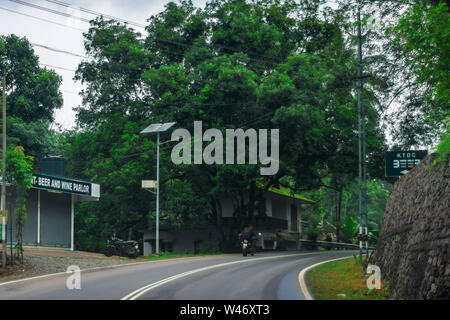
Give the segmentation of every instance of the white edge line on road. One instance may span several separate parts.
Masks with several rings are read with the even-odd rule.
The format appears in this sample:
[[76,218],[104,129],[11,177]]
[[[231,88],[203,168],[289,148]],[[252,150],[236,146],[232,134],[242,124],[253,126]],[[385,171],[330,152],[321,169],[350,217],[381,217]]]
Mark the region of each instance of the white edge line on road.
[[[121,267],[151,263],[155,263],[159,262],[179,260],[196,259],[206,257],[211,257],[209,256],[202,256],[198,257],[190,257],[171,259],[158,259],[147,261],[128,263],[106,266],[97,267],[85,269],[80,270],[80,272],[89,272],[97,270],[107,269],[111,269]],[[68,273],[64,271],[65,272],[61,272],[48,274],[20,279],[14,280],[9,281],[0,283],[0,286],[2,286],[22,282],[32,280],[43,278],[51,277],[66,274]]]
[[301,270],[298,276],[299,285],[302,292],[302,293],[306,299],[307,300],[315,300],[313,296],[309,290],[305,280],[305,276],[308,271],[320,265],[331,262],[350,258],[352,256],[348,256],[340,258],[339,258],[323,261],[312,265],[305,268]]
[[216,268],[237,264],[249,262],[266,260],[273,259],[290,257],[308,255],[317,254],[317,252],[313,252],[309,253],[291,254],[283,255],[266,257],[250,259],[245,259],[237,261],[230,262],[218,264],[210,266],[192,270],[166,278],[156,282],[149,284],[134,291],[120,299],[122,300],[135,300],[144,294],[153,289],[169,282],[200,272],[210,270]]

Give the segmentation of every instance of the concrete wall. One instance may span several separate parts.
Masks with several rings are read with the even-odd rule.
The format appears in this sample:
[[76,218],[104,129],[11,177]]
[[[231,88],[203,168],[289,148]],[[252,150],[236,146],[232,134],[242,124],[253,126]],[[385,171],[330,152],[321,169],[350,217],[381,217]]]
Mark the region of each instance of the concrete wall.
[[[218,241],[215,230],[211,226],[210,228],[204,227],[206,228],[186,229],[182,229],[166,231],[164,230],[160,231],[160,252],[165,251],[164,248],[169,241],[171,244],[173,254],[174,253],[198,253],[200,245],[208,246],[213,251],[218,251],[218,246],[217,248]],[[144,255],[154,254],[155,247],[155,232],[151,230],[144,233]]]
[[276,198],[272,198],[272,202],[271,200],[272,206],[272,217],[286,220],[288,218],[287,211],[288,210],[287,201],[283,201],[282,199]]
[[265,197],[266,205],[265,203],[266,211],[266,216],[271,217],[273,216],[272,209],[272,199],[269,195],[268,197]]
[[222,211],[222,216],[225,217],[232,217],[233,215],[234,210],[234,206],[232,198],[228,196],[224,196],[221,201]]

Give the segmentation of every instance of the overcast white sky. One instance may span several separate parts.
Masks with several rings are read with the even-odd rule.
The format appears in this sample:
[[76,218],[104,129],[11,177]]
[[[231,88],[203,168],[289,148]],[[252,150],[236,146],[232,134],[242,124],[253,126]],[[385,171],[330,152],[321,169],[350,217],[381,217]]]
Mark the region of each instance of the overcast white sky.
[[[4,9],[8,9],[14,11],[86,30],[90,24],[72,18],[68,18],[7,0],[0,0],[0,35],[15,34],[21,37],[27,37],[30,42],[79,54],[84,55],[82,31],[77,30],[35,19],[31,17],[18,14]],[[163,11],[164,5],[171,1],[161,0],[61,0],[64,2],[120,18],[144,24],[149,17]],[[78,93],[81,88],[81,84],[73,81],[74,72],[54,68],[54,70],[64,78],[61,88],[64,99],[64,105],[61,109],[56,111],[55,118],[56,122],[66,129],[72,128],[75,124],[75,114],[72,108],[81,104],[81,99]],[[61,67],[74,70],[82,59],[80,58],[35,47],[35,52],[39,57],[40,63]],[[52,9],[89,19],[95,16],[74,9],[65,7],[42,0],[22,0],[25,2]],[[204,8],[205,0],[194,0],[194,5]],[[143,33],[141,28],[136,28]]]

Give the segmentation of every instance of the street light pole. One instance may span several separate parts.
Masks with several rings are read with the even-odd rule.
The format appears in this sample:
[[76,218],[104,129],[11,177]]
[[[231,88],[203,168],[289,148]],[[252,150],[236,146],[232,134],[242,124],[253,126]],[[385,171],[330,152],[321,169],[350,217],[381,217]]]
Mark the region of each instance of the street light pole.
[[159,195],[160,191],[159,184],[159,147],[160,135],[158,131],[157,136],[157,167],[156,188],[156,227],[155,246],[156,254],[159,255]]
[[172,122],[170,123],[162,123],[152,124],[140,132],[141,134],[146,133],[157,133],[157,157],[156,190],[156,221],[155,242],[155,251],[159,256],[159,196],[160,192],[159,183],[159,161],[160,137],[160,133],[166,131],[176,123]]
[[6,212],[6,179],[5,175],[6,169],[6,71],[7,70],[3,69],[2,76],[2,170],[2,178],[1,197],[2,227],[2,267],[5,268],[6,266]]

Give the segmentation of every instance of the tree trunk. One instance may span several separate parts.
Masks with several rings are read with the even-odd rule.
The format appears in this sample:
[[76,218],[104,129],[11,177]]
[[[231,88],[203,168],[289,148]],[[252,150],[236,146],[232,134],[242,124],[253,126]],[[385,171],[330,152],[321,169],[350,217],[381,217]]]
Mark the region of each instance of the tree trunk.
[[252,183],[250,187],[249,193],[248,212],[248,217],[249,221],[252,221],[254,216],[255,206],[256,197],[255,192],[255,185]]
[[337,220],[336,230],[336,234],[337,242],[340,242],[340,236],[341,218],[342,199],[343,189],[343,187],[340,187],[338,197],[337,209],[336,216],[337,214],[336,222]]
[[222,211],[222,207],[219,199],[213,199],[214,203],[216,219],[216,228],[218,237],[219,247],[219,251],[223,251],[224,245],[224,235],[223,226]]
[[130,241],[132,237],[132,233],[133,231],[132,227],[129,228],[128,237],[128,241]]

